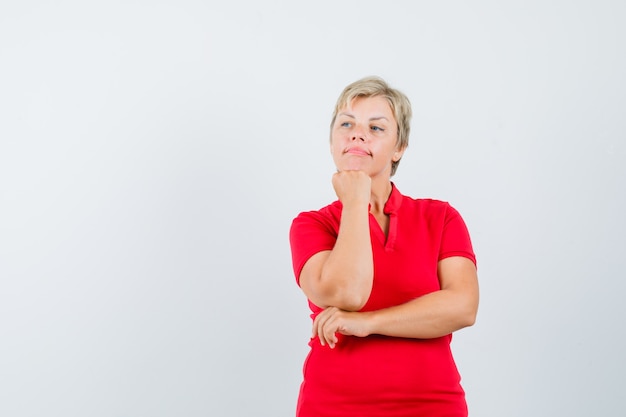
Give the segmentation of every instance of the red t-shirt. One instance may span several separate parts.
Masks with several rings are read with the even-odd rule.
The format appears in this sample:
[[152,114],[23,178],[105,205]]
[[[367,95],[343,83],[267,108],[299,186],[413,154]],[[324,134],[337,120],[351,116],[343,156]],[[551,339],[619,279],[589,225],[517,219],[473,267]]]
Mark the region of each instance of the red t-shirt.
[[[460,378],[450,350],[451,335],[433,339],[411,339],[373,335],[363,338],[339,335],[339,341],[334,349],[321,345],[317,337],[310,341],[311,350],[304,364],[304,380],[301,386],[297,411],[299,417],[339,416],[343,417],[394,416],[468,416],[464,392],[460,385]],[[384,210],[389,216],[388,238],[370,213],[370,232],[374,264],[374,279],[370,297],[361,311],[372,311],[401,304],[426,294],[440,289],[437,271],[437,262],[450,256],[464,256],[476,262],[467,228],[459,213],[447,203],[428,199],[413,199],[402,195],[394,185]],[[317,211],[301,213],[292,223],[290,238],[294,271],[297,278],[308,258],[321,251],[333,249],[338,233],[342,207],[341,202],[337,201]],[[309,301],[313,318],[322,310]]]

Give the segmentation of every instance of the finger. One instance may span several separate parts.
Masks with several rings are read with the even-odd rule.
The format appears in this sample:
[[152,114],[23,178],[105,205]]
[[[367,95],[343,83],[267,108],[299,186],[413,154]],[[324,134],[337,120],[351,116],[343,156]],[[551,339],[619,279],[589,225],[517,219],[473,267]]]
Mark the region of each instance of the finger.
[[317,335],[319,323],[319,315],[314,318],[312,326],[311,338],[313,338]]
[[322,346],[325,346],[328,342],[326,337],[325,336],[325,332],[324,330],[326,325],[327,319],[326,317],[325,320],[324,320],[319,323],[318,322],[317,335],[318,337]]
[[338,342],[336,333],[338,325],[338,321],[341,317],[342,311],[335,307],[329,312],[324,321],[322,328],[322,332],[324,336],[325,341],[331,349],[334,349],[335,345]]
[[338,340],[336,333],[339,327],[341,321],[339,316],[340,315],[336,313],[325,322],[323,327],[323,331],[324,337],[330,348],[334,348]]
[[320,343],[324,346],[326,344],[326,340],[323,333],[324,326],[326,322],[333,313],[333,307],[330,307],[318,314],[315,319],[313,324],[312,333],[313,339],[316,335],[320,339]]
[[311,338],[313,339],[316,337],[320,338],[319,337],[319,332],[321,327],[320,324],[320,315],[324,313],[320,313],[313,321]]

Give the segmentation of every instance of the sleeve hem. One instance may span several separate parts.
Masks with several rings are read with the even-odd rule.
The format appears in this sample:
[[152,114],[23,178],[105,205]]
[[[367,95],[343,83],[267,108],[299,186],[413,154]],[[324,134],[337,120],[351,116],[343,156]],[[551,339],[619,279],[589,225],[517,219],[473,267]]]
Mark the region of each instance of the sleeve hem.
[[302,257],[302,261],[297,265],[294,267],[294,271],[297,285],[300,286],[300,275],[303,268],[306,263],[311,257],[320,252],[332,250],[332,248],[317,248],[314,250]]
[[458,256],[467,258],[471,260],[474,264],[476,267],[477,265],[476,258],[474,254],[469,252],[463,251],[454,251],[450,252],[447,252],[443,254],[440,255],[438,261],[440,261],[447,258],[452,257]]

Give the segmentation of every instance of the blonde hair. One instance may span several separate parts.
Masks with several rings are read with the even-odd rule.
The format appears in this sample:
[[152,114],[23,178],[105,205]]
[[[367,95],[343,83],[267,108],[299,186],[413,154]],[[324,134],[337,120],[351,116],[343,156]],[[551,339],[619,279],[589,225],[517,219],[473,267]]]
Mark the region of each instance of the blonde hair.
[[[410,130],[410,123],[412,115],[411,105],[408,97],[398,90],[392,88],[380,77],[371,76],[358,80],[345,87],[338,99],[332,117],[330,126],[332,136],[332,131],[338,112],[343,109],[355,99],[381,96],[387,99],[396,120],[397,126],[397,138],[396,145],[398,149],[404,149],[408,146]],[[400,161],[392,161],[391,176],[395,174]]]

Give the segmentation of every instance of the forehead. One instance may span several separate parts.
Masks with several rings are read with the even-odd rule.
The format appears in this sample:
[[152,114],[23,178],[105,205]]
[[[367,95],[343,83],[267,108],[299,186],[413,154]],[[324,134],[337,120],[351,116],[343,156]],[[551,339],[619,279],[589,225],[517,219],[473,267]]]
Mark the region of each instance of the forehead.
[[346,103],[344,107],[339,110],[339,113],[376,113],[381,116],[395,119],[391,106],[388,100],[383,96],[365,97],[361,96],[357,97]]

